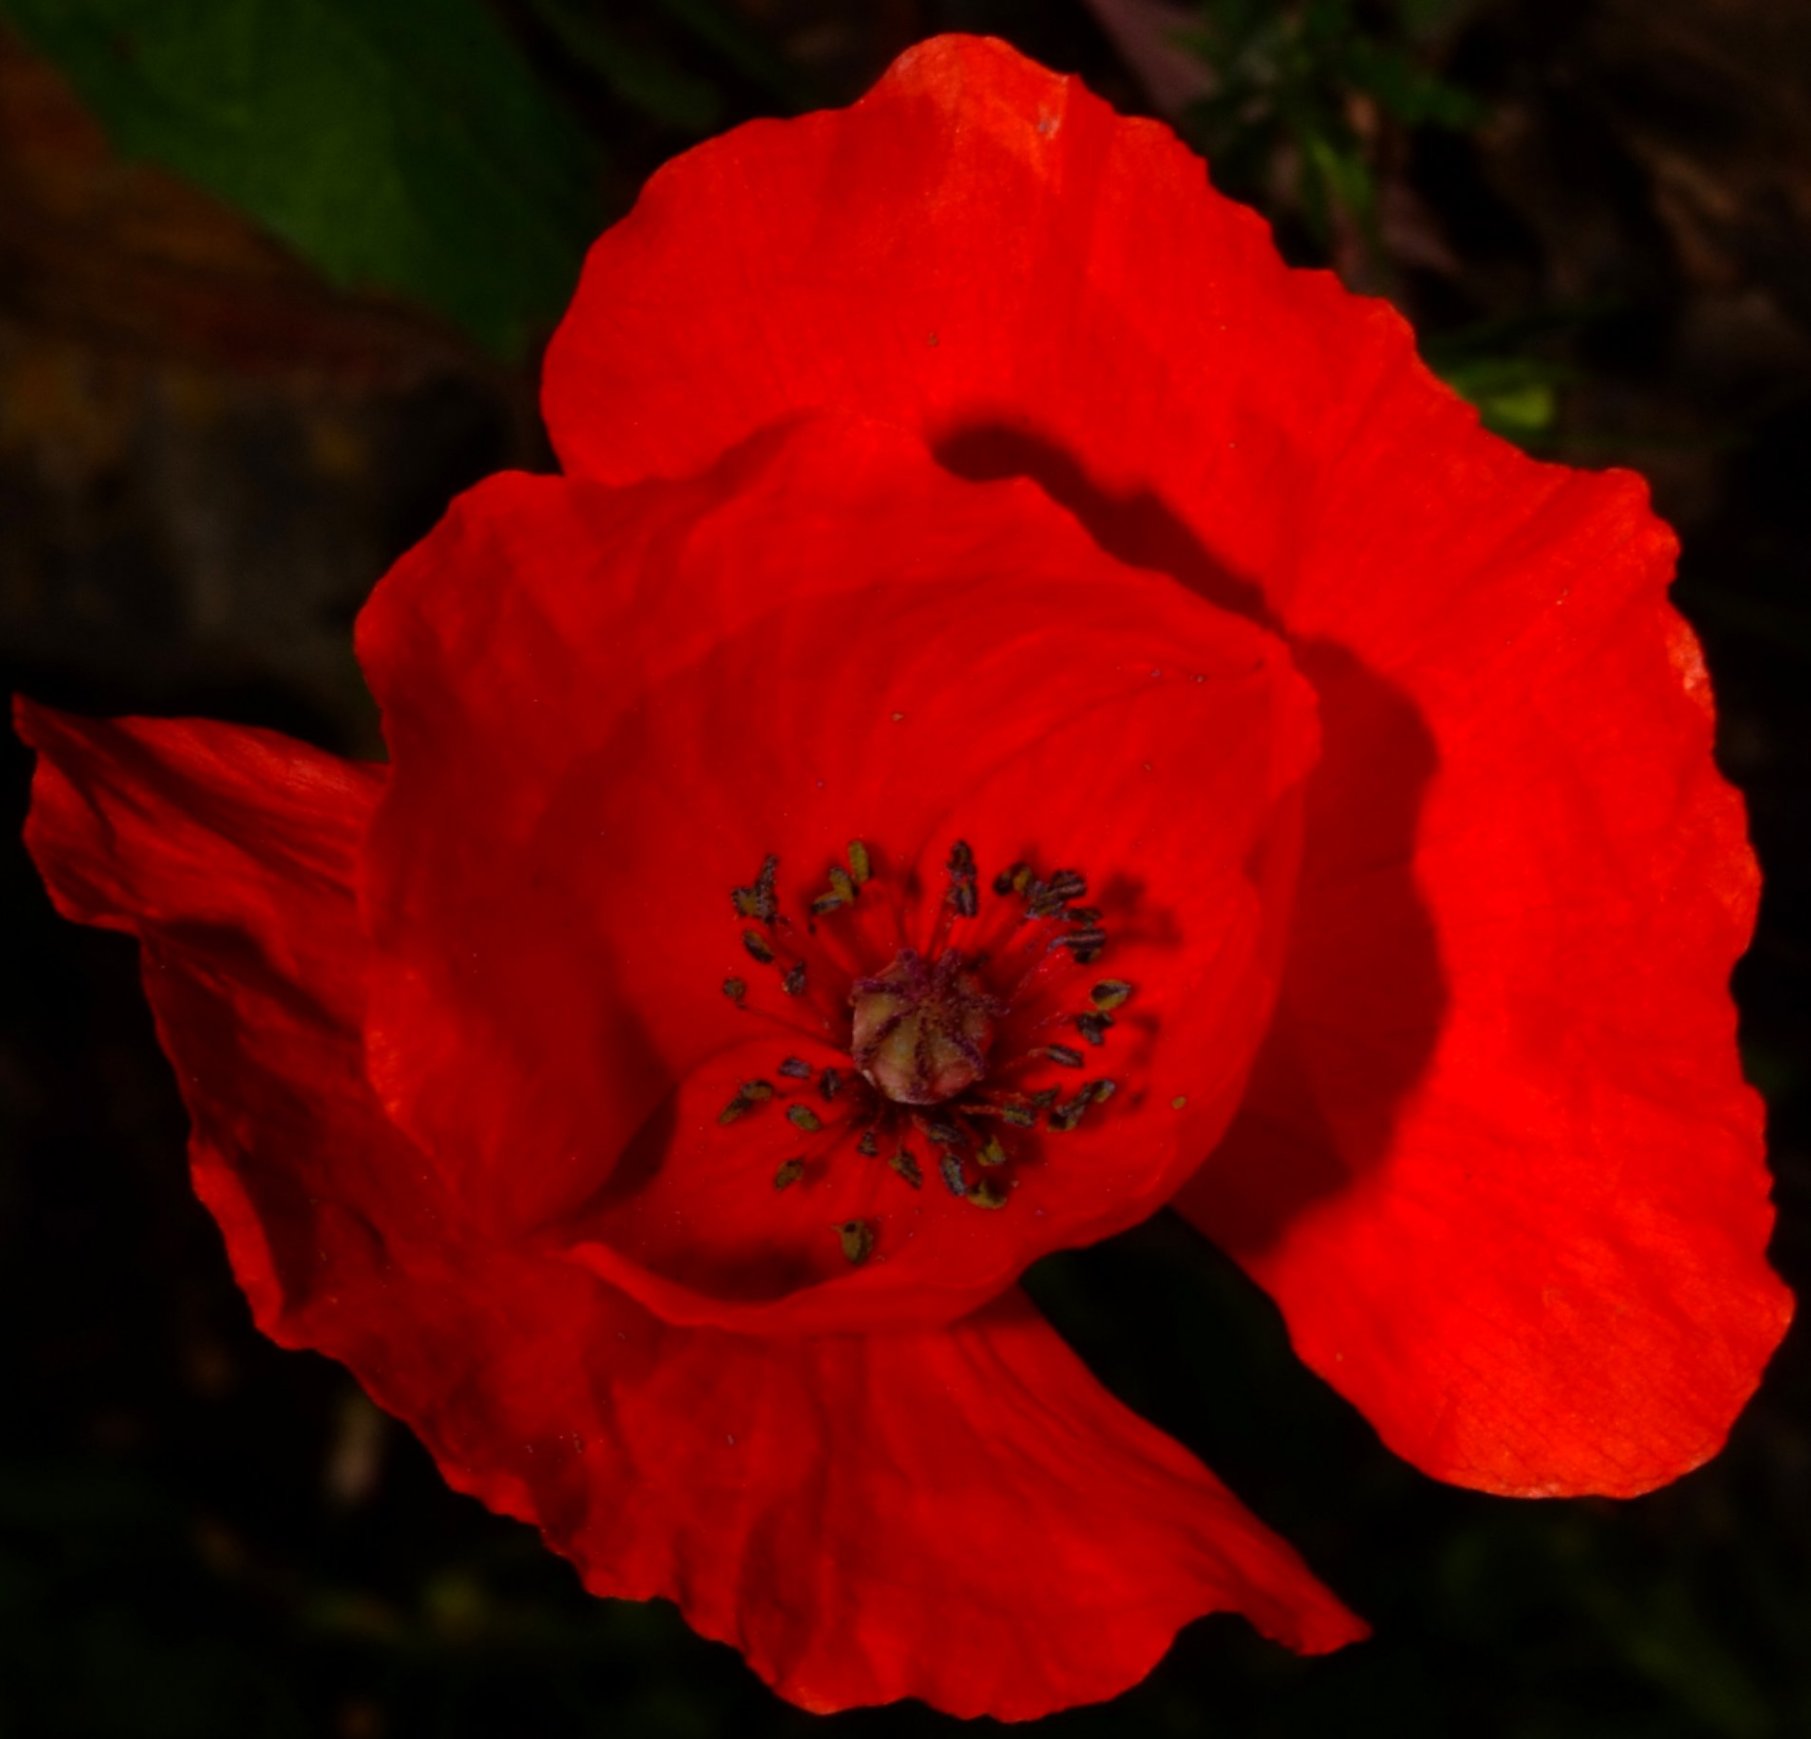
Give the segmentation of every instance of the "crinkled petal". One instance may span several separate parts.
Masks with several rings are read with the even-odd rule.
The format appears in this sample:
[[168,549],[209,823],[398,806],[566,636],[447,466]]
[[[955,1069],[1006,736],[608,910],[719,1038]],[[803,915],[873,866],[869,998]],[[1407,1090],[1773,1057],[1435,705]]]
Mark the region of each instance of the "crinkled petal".
[[261,732],[178,721],[87,721],[21,706],[20,731],[41,751],[28,841],[63,912],[141,938],[149,994],[192,1115],[194,1171],[262,1328],[285,1344],[332,1354],[425,1439],[450,1483],[541,1529],[600,1595],[673,1598],[701,1632],[735,1644],[783,1694],[818,1710],[916,1695],[952,1712],[1021,1717],[1116,1693],[1150,1670],[1178,1626],[1205,1612],[1235,1610],[1293,1648],[1329,1650],[1363,1629],[1190,1455],[1114,1402],[1019,1296],[948,1332],[762,1341],[665,1325],[579,1268],[485,1242],[384,1114],[365,1079],[357,1022],[364,962],[353,891],[354,853],[382,776]]
[[[1358,1640],[1365,1629],[1187,1453],[1114,1401],[1019,1294],[948,1330],[862,1337],[801,1337],[770,1341],[624,1320],[611,1294],[550,1281],[543,1292],[515,1292],[524,1309],[506,1347],[472,1324],[482,1376],[421,1426],[431,1442],[457,1441],[470,1469],[462,1483],[484,1497],[519,1483],[522,1507],[601,1595],[670,1596],[700,1632],[733,1643],[781,1694],[820,1712],[915,1695],[952,1714],[1021,1719],[1118,1694],[1153,1668],[1182,1624],[1203,1612],[1239,1610],[1268,1636],[1308,1653]],[[577,1368],[585,1374],[580,1417],[546,1402]],[[614,1340],[621,1359],[607,1366],[591,1348]]]
[[192,1181],[222,1227],[236,1274],[262,1327],[284,1340],[291,1310],[350,1262],[368,1268],[383,1245],[378,1220],[399,1231],[421,1218],[412,1186],[420,1161],[372,1125],[357,1038],[366,957],[349,894],[360,839],[382,785],[382,769],[350,763],[272,733],[199,720],[87,719],[18,701],[17,730],[40,754],[25,838],[55,903],[64,916],[138,937],[146,992],[191,1117]]
[[[1163,578],[1120,568],[1034,486],[958,481],[900,430],[819,418],[763,435],[696,480],[626,489],[507,477],[475,490],[381,586],[360,623],[360,644],[394,756],[366,870],[376,961],[368,1027],[375,1078],[394,1116],[461,1178],[461,1196],[522,1230],[565,1229],[615,1281],[681,1308],[670,1286],[637,1283],[618,1257],[698,1292],[682,1319],[751,1329],[844,1329],[957,1317],[1007,1286],[1036,1254],[1119,1231],[1165,1201],[1228,1123],[1272,1005],[1298,848],[1300,790],[1317,742],[1310,694],[1273,637]],[[720,1123],[743,1080],[785,1085],[777,1068],[798,1045],[847,1045],[850,977],[885,967],[902,940],[901,914],[942,902],[944,862],[956,838],[971,839],[989,878],[1018,858],[1094,872],[1109,940],[1096,966],[1057,956],[1049,1018],[1065,1027],[1101,977],[1129,973],[1137,996],[1102,1064],[1137,1065],[1066,1158],[1053,1142],[1003,1214],[918,1189],[809,1130],[789,1154],[784,1096]],[[729,894],[773,852],[789,927],[772,932],[773,963],[750,960]],[[806,928],[807,903],[853,838],[871,842],[877,875],[851,911]],[[860,1214],[879,1234],[872,1261],[851,1274],[835,1227]],[[787,1191],[770,1179],[795,1154],[810,1174]],[[851,925],[878,925],[863,964]],[[1016,1032],[1022,1051],[1063,1034]],[[852,1104],[820,1114],[841,1131]]]
[[[1658,601],[1670,554],[1665,536],[1629,501],[1622,527],[1551,518],[1551,546],[1521,555],[1562,600],[1504,657],[1490,628],[1455,626],[1432,662],[1470,672],[1470,696],[1445,708],[1457,776],[1434,779],[1428,792],[1414,864],[1434,912],[1447,1002],[1437,1036],[1413,1073],[1403,1066],[1425,1042],[1407,996],[1390,1019],[1361,1023],[1343,987],[1392,970],[1391,937],[1365,909],[1365,877],[1303,889],[1300,932],[1275,1030],[1238,1124],[1177,1204],[1280,1299],[1300,1353],[1362,1407],[1387,1442],[1418,1465],[1466,1484],[1514,1494],[1638,1494],[1700,1463],[1717,1451],[1790,1317],[1791,1299],[1762,1259],[1770,1225],[1761,1100],[1741,1081],[1726,975],[1750,933],[1757,882],[1738,799],[1711,764],[1709,700],[1693,637]],[[1636,571],[1619,596],[1599,573],[1567,596],[1574,559],[1609,552]]]
[[1534,464],[1494,438],[1415,362],[1410,331],[1391,309],[1281,263],[1260,220],[1207,188],[1201,165],[1160,125],[1131,120],[997,43],[949,37],[919,45],[854,109],[741,129],[670,164],[592,254],[577,301],[550,350],[544,401],[557,448],[571,470],[614,482],[691,472],[766,422],[808,407],[851,408],[923,432],[962,474],[1035,476],[1122,559],[1164,571],[1282,631],[1319,694],[1323,731],[1281,1014],[1249,1109],[1185,1205],[1277,1295],[1304,1356],[1427,1472],[1500,1491],[1636,1491],[1683,1471],[1714,1451],[1784,1328],[1791,1302],[1762,1259],[1770,1224],[1759,1109],[1738,1068],[1726,978],[1749,933],[1755,874],[1737,801],[1711,767],[1709,697],[1694,641],[1664,601],[1672,548],[1635,479]]

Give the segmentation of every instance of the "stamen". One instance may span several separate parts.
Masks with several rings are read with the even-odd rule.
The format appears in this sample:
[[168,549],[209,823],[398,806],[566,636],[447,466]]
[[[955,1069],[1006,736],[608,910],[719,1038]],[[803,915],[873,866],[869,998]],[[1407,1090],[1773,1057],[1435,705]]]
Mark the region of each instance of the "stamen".
[[950,885],[946,895],[946,904],[962,918],[974,918],[978,912],[977,869],[973,852],[967,841],[958,839],[952,846],[946,869]]
[[1105,1046],[1107,1029],[1114,1025],[1112,1017],[1106,1013],[1092,1012],[1075,1016],[1073,1023],[1088,1044],[1098,1047]]
[[778,916],[778,902],[776,889],[778,857],[772,853],[765,857],[754,885],[732,888],[732,900],[739,917],[772,923]]
[[1068,950],[1078,964],[1088,964],[1097,959],[1108,939],[1105,930],[1097,926],[1087,926],[1054,938],[1049,945],[1052,951]]
[[[747,954],[774,972],[786,996],[802,1000],[824,1032],[768,1007],[751,1011],[806,1044],[828,1040],[847,1051],[861,1077],[787,1053],[775,1068],[782,1083],[815,1083],[826,1106],[854,1090],[850,1112],[833,1116],[831,1141],[782,1161],[772,1176],[776,1192],[796,1186],[853,1134],[857,1152],[871,1159],[890,1146],[887,1166],[914,1190],[922,1188],[927,1147],[949,1193],[988,1210],[1005,1206],[1015,1185],[1010,1130],[1070,1131],[1118,1090],[1114,1080],[1081,1081],[1068,1099],[1057,1086],[1028,1092],[1004,1090],[1003,1075],[1041,1060],[1075,1071],[1086,1067],[1085,1051],[1069,1043],[1046,1043],[990,1063],[996,1020],[1026,1008],[1032,1035],[1067,1024],[1085,1047],[1101,1049],[1134,985],[1114,978],[1094,983],[1084,1010],[1067,1014],[1040,981],[1096,958],[1109,940],[1100,907],[1081,905],[1089,886],[1079,869],[1057,869],[1041,879],[1025,860],[1006,866],[989,884],[1003,904],[955,948],[950,941],[957,923],[980,917],[980,877],[970,842],[956,839],[945,863],[947,883],[928,940],[908,938],[908,890],[882,906],[899,941],[890,964],[876,966],[872,926],[857,922],[794,927],[782,913],[777,884],[779,856],[767,854],[753,883],[730,890]],[[876,872],[868,845],[851,839],[846,864],[831,864],[821,891],[804,903],[812,920],[852,906]],[[846,1260],[860,1266],[876,1248],[879,1221],[853,1218],[834,1226]],[[732,1124],[777,1095],[771,1080],[746,1080],[719,1113],[720,1124]],[[807,1136],[825,1131],[824,1115],[796,1095],[782,1103],[787,1122]],[[747,1008],[750,981],[732,974],[720,989],[739,1009]]]
[[719,1114],[719,1124],[726,1125],[735,1122],[755,1106],[772,1098],[774,1090],[770,1082],[758,1079],[744,1083]]
[[837,1229],[843,1255],[851,1265],[858,1266],[867,1261],[873,1250],[876,1239],[875,1225],[868,1221],[853,1219],[840,1224]]
[[1073,869],[1059,869],[1046,879],[1029,879],[1026,888],[1026,916],[1033,919],[1045,919],[1059,916],[1066,905],[1085,896],[1087,889],[1086,878]]
[[996,876],[992,884],[994,893],[1001,896],[1023,893],[1032,878],[1031,866],[1019,860]]
[[974,1205],[988,1209],[998,1209],[1004,1206],[1008,1198],[1006,1190],[993,1178],[982,1178],[966,1191],[966,1199]]

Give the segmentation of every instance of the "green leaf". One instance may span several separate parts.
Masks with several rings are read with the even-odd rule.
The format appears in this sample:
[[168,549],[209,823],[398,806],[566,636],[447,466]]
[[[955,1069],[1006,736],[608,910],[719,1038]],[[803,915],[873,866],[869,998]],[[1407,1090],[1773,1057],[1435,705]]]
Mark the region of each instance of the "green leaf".
[[1393,117],[1407,126],[1434,126],[1462,132],[1481,124],[1487,113],[1485,106],[1468,92],[1447,82],[1397,48],[1362,38],[1352,42],[1345,72],[1352,83],[1370,92]]
[[1534,358],[1506,356],[1477,356],[1463,361],[1431,359],[1435,370],[1447,384],[1476,407],[1484,424],[1490,430],[1522,445],[1536,443],[1552,431],[1558,412],[1557,387],[1564,381],[1564,371]]
[[0,15],[63,70],[124,153],[176,170],[249,214],[342,286],[398,291],[432,305],[498,352],[511,353],[556,316],[572,290],[585,245],[597,226],[594,147],[546,89],[482,0],[0,0]]

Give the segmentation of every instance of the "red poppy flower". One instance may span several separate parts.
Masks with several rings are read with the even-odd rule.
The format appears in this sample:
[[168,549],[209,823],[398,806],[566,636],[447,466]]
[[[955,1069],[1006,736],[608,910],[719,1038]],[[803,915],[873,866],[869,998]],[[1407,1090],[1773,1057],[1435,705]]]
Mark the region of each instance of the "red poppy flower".
[[1726,977],[1749,932],[1756,884],[1738,801],[1711,766],[1711,703],[1693,639],[1663,597],[1673,549],[1634,478],[1538,466],[1494,439],[1420,368],[1395,314],[1279,262],[1258,219],[1214,195],[1177,141],[990,42],[944,38],[914,50],[853,110],[743,129],[674,163],[597,248],[547,362],[546,412],[565,475],[491,479],[380,585],[358,632],[391,747],[388,768],[353,766],[265,733],[194,722],[91,722],[20,708],[41,758],[29,839],[62,910],[141,938],[147,989],[193,1116],[193,1171],[265,1331],[336,1356],[428,1443],[452,1484],[539,1526],[600,1594],[669,1597],[797,1702],[824,1709],[915,1694],[949,1711],[1021,1717],[1115,1692],[1144,1674],[1189,1617],[1230,1608],[1300,1650],[1332,1649],[1363,1629],[1195,1460],[1108,1397],[1013,1286],[1039,1253],[1103,1237],[1173,1200],[1274,1294],[1303,1356],[1427,1472],[1501,1493],[1641,1492],[1714,1453],[1784,1327],[1790,1303],[1761,1256],[1769,1227],[1758,1102],[1739,1076]]

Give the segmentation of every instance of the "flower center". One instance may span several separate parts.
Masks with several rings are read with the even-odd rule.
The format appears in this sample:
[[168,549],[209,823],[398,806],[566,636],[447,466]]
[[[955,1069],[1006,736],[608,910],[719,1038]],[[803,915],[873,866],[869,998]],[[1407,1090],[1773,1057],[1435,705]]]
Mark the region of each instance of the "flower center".
[[930,1106],[952,1099],[984,1077],[996,1006],[960,952],[951,949],[933,964],[908,947],[881,974],[856,980],[851,995],[852,1021],[851,1057],[862,1076],[890,1101],[909,1106]]
[[[1087,972],[1109,944],[1101,910],[1088,905],[1086,877],[1067,868],[1040,875],[1029,863],[1013,863],[991,880],[992,901],[984,902],[974,853],[959,839],[948,854],[944,890],[919,946],[908,941],[918,889],[878,872],[873,852],[857,840],[806,904],[802,927],[781,910],[777,856],[768,855],[753,883],[731,890],[744,950],[779,992],[778,999],[756,995],[741,975],[725,978],[722,992],[745,1013],[836,1051],[851,1067],[814,1066],[795,1055],[781,1055],[773,1075],[744,1082],[718,1116],[726,1126],[758,1112],[782,1116],[803,1144],[773,1174],[775,1189],[808,1188],[849,1142],[860,1162],[882,1159],[905,1187],[918,1191],[930,1170],[954,1196],[989,1210],[1007,1205],[1025,1163],[1039,1157],[1044,1136],[1069,1134],[1117,1092],[1115,1079],[1086,1076],[1090,1051],[1102,1050],[1133,985]],[[876,1250],[877,1221],[854,1218],[833,1227],[848,1261],[860,1265]],[[1027,1084],[1051,1068],[1077,1074],[1072,1088]]]

